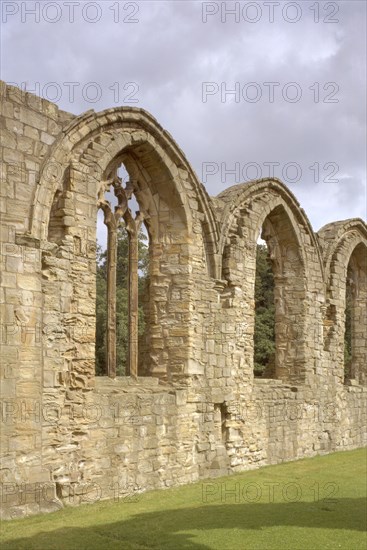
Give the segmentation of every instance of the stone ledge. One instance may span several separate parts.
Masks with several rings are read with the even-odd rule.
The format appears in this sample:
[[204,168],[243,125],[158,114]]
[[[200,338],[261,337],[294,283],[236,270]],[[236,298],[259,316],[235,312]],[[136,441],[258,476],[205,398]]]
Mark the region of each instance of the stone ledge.
[[138,377],[137,379],[127,376],[117,377],[114,379],[110,378],[107,376],[95,376],[95,387],[96,391],[103,389],[110,390],[114,390],[132,388],[154,388],[158,387],[160,382],[158,378],[148,377]]

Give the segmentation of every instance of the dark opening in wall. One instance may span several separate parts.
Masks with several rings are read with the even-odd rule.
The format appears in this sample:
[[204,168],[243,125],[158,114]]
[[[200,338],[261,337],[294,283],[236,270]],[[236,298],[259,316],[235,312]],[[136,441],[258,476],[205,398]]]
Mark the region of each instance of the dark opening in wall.
[[228,412],[226,404],[223,402],[214,404],[214,416],[215,430],[217,434],[217,440],[225,444],[227,440],[227,427],[226,423],[228,416]]

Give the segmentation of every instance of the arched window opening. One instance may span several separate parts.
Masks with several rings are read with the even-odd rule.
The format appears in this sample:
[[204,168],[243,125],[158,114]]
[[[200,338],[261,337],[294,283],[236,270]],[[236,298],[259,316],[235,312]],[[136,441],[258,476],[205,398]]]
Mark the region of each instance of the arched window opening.
[[269,251],[266,242],[259,237],[257,242],[256,257],[255,296],[255,317],[254,340],[254,377],[275,378],[275,316],[274,293],[274,276]]
[[278,206],[266,217],[262,225],[261,236],[262,241],[258,241],[255,290],[254,368],[254,377],[273,378],[292,383],[302,383],[305,378],[305,351],[304,347],[305,335],[304,323],[305,283],[304,268],[299,244],[291,222],[283,206]]
[[[97,258],[96,341],[96,375],[107,375],[111,377],[128,375],[135,377],[143,373],[138,367],[139,363],[143,365],[147,362],[139,358],[139,341],[145,342],[146,315],[142,304],[145,303],[145,310],[149,309],[149,239],[145,224],[149,215],[141,209],[135,195],[136,183],[129,180],[129,175],[123,165],[107,181],[102,183],[98,197],[98,205],[99,211],[97,227],[97,239],[102,238],[101,221],[107,229],[103,244],[99,243]],[[146,355],[143,344],[140,355]]]
[[366,384],[367,380],[367,351],[366,347],[367,333],[366,321],[367,315],[367,250],[364,244],[360,243],[354,250],[350,258],[347,269],[347,273],[345,299],[345,320],[344,343],[344,382],[349,384],[352,380],[359,384]]

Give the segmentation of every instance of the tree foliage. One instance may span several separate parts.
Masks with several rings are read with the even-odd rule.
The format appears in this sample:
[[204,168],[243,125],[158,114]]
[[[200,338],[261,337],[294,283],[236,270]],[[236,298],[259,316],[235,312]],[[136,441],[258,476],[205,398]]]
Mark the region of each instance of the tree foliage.
[[255,322],[254,345],[254,372],[255,376],[263,376],[267,368],[274,363],[275,353],[275,316],[274,293],[274,278],[270,259],[268,254],[268,250],[265,245],[257,244],[256,265],[255,292]]
[[[116,289],[116,339],[117,375],[124,375],[126,371],[128,352],[128,255],[129,251],[128,236],[124,227],[118,229],[117,250]],[[98,245],[97,250],[96,289],[96,375],[105,375],[107,371],[107,347],[106,342],[107,320],[107,252]],[[145,327],[142,303],[143,294],[146,290],[148,285],[148,272],[149,254],[146,235],[140,231],[139,241],[139,336],[144,333]]]

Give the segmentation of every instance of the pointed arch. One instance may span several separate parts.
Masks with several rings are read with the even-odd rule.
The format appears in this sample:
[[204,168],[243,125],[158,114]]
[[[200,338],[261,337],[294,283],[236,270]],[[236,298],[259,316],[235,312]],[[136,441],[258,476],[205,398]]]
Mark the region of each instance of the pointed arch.
[[[100,113],[88,112],[70,123],[52,148],[43,168],[35,194],[29,233],[47,247],[52,205],[66,188],[74,212],[62,212],[62,245],[67,246],[72,258],[71,271],[78,269],[78,261],[87,271],[85,278],[88,288],[94,287],[97,204],[97,197],[101,189],[110,179],[121,163],[125,165],[129,173],[137,200],[146,213],[147,228],[152,239],[152,249],[150,275],[150,352],[149,356],[150,374],[162,377],[181,376],[189,371],[192,342],[190,302],[194,299],[194,286],[191,279],[193,258],[205,256],[208,275],[215,278],[218,231],[208,196],[182,152],[170,136],[149,113],[140,109],[123,107],[104,111]],[[73,295],[66,314],[71,314],[71,308],[92,312],[90,299]],[[94,352],[92,342],[88,340],[83,349],[89,365],[93,364]],[[203,238],[200,245],[192,239],[193,227],[199,225],[203,228]],[[182,307],[182,288],[187,294],[186,311]],[[70,272],[69,278],[77,278],[79,274]],[[183,326],[179,331],[176,327],[177,323]],[[93,325],[93,315],[88,322]]]
[[172,192],[176,198],[176,203],[180,213],[186,215],[189,226],[192,222],[193,202],[197,203],[197,211],[203,217],[204,243],[209,261],[208,269],[211,276],[216,277],[216,259],[218,236],[218,228],[212,209],[210,198],[181,150],[168,132],[163,129],[152,115],[142,109],[127,107],[118,107],[100,112],[88,111],[71,122],[52,146],[49,156],[44,161],[33,202],[29,230],[31,236],[40,240],[47,240],[47,231],[52,203],[57,192],[61,189],[66,172],[70,169],[71,186],[84,185],[90,187],[92,192],[113,159],[118,163],[120,155],[125,154],[125,163],[136,163],[144,173],[147,184],[154,184],[154,192],[162,198],[168,195],[172,200]]
[[[339,382],[347,381],[351,378],[356,383],[365,385],[367,381],[367,332],[365,320],[367,316],[367,224],[362,220],[357,218],[328,224],[318,232],[323,249],[326,289],[326,316],[324,326],[324,339],[325,351],[329,352],[331,365],[334,365],[335,373]],[[350,373],[345,380],[344,364],[346,293],[348,279],[352,286],[351,315],[352,364]]]
[[[222,206],[220,246],[222,261],[222,277],[226,282],[226,289],[241,289],[243,303],[253,303],[256,262],[256,246],[260,231],[267,242],[273,267],[275,282],[274,296],[275,300],[275,326],[276,340],[275,377],[287,382],[304,383],[314,371],[319,344],[317,336],[313,334],[315,315],[321,317],[322,263],[318,243],[307,218],[295,198],[281,181],[274,179],[263,179],[232,187],[219,195],[217,199]],[[253,371],[253,347],[254,313],[253,308],[243,308],[239,306],[237,323],[243,323],[248,327],[246,336],[237,342],[243,350],[248,371]],[[309,312],[314,309],[316,313],[311,317]]]

